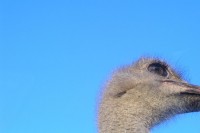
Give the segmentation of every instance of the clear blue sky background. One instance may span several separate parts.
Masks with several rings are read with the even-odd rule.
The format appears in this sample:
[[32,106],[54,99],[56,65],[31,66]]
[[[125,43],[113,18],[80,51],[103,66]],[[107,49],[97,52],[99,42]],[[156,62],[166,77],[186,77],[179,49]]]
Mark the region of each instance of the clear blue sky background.
[[[125,0],[121,1],[117,0],[58,0],[54,1],[50,0],[1,0],[0,3],[0,133],[93,133],[97,132],[96,119],[97,100],[100,88],[112,70],[122,65],[131,63],[143,55],[161,56],[178,68],[184,71],[187,79],[194,84],[200,84],[200,65],[199,61],[200,47],[200,1],[170,0],[161,1],[159,0]],[[175,133],[179,132],[184,133],[199,133],[200,129],[200,113],[193,113],[191,114],[181,115],[153,129],[153,133]]]

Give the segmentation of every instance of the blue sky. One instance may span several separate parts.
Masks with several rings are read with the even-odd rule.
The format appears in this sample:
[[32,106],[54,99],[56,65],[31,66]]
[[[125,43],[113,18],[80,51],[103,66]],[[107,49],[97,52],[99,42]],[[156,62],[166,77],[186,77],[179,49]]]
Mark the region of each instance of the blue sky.
[[[96,119],[97,106],[97,101],[100,89],[103,84],[112,70],[122,65],[131,63],[143,55],[147,55],[163,57],[178,69],[182,70],[185,74],[185,76],[191,83],[200,85],[200,80],[198,76],[200,73],[199,53],[200,45],[200,1],[168,0],[164,1],[156,0],[146,1],[148,0],[126,0],[122,1],[116,0],[60,0],[54,1],[48,0],[20,0],[16,1],[8,0],[1,0],[0,3],[0,133],[93,133],[97,132]],[[192,113],[179,116],[153,129],[152,133],[175,133],[179,132],[186,133],[196,133],[200,131],[200,113]]]

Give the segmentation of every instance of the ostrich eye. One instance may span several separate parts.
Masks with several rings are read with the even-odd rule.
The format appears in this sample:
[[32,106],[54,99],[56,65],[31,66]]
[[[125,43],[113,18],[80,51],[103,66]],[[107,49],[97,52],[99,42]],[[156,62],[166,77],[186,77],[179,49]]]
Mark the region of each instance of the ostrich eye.
[[148,71],[156,74],[161,76],[166,77],[168,74],[166,66],[163,65],[159,63],[153,63],[148,66]]

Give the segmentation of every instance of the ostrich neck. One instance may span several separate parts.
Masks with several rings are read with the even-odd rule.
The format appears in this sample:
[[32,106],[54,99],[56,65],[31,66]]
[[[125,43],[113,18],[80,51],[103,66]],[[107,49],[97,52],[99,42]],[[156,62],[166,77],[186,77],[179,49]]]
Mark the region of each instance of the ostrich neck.
[[[106,99],[102,105],[100,111],[100,123],[99,125],[100,133],[150,133],[150,129],[157,124],[171,117],[177,113],[170,109],[162,107],[164,105],[160,105],[158,106],[162,108],[157,108],[153,106],[158,105],[158,103],[152,104],[150,105],[148,101],[142,101],[135,99],[134,101],[128,100],[124,100],[123,102],[119,101],[113,102],[113,100]],[[131,103],[135,102],[134,103],[134,104]]]
[[[150,129],[154,126],[179,113],[181,113],[178,108],[175,107],[177,100],[172,97],[168,98],[169,97],[163,97],[162,94],[159,94],[152,91],[143,91],[143,87],[139,87],[139,89],[135,88],[134,90],[129,90],[126,94],[125,96],[117,98],[113,97],[105,96],[102,101],[100,110],[99,119],[99,125],[100,133],[150,133]],[[154,97],[156,93],[159,97]]]
[[99,127],[100,131],[99,133],[150,133],[149,129],[150,127],[148,126],[150,126],[148,122],[152,121],[150,119],[148,121],[146,115],[145,115],[140,112],[134,112],[130,114],[129,112],[128,114],[128,110],[122,110],[116,107],[108,108],[107,109],[108,112],[107,112],[102,115],[100,115],[100,123]]
[[[125,127],[121,129],[125,131],[123,131],[121,132],[128,133],[150,133],[150,129],[149,125],[146,124],[147,120],[142,119],[143,116],[139,118],[135,117],[135,119],[131,119],[126,121],[125,123],[127,124],[123,126]],[[119,129],[120,131],[120,128]]]
[[[113,103],[113,101],[105,100],[106,101],[103,105],[100,110],[100,115],[99,120],[100,118],[99,128],[100,133],[150,133],[149,129],[154,125],[155,121],[159,121],[151,114],[155,114],[152,111],[152,109],[150,109],[142,103],[138,103],[138,105],[134,104],[129,104],[129,102],[118,103]],[[139,105],[143,107],[145,107],[142,111],[137,108]]]

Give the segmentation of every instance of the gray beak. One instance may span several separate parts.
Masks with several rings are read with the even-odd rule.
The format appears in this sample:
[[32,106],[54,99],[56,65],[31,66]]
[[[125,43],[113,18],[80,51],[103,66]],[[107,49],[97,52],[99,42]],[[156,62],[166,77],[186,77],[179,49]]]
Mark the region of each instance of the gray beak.
[[191,94],[200,95],[200,86],[189,84],[185,83],[181,83],[186,87],[188,88],[184,91],[180,93],[185,94],[183,93],[187,94]]
[[184,87],[185,89],[180,92],[180,94],[189,94],[196,95],[200,95],[200,86],[189,84],[185,82],[170,80],[160,80],[161,82],[165,82],[172,83],[172,84]]

